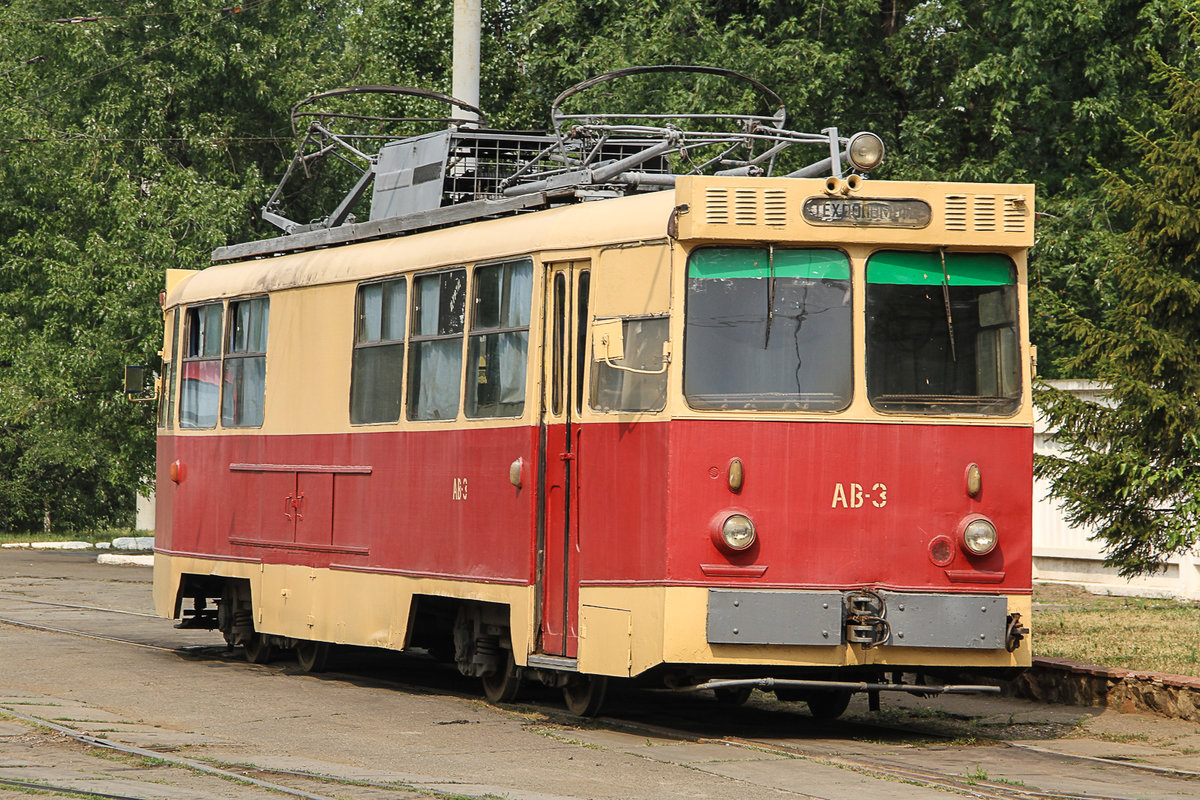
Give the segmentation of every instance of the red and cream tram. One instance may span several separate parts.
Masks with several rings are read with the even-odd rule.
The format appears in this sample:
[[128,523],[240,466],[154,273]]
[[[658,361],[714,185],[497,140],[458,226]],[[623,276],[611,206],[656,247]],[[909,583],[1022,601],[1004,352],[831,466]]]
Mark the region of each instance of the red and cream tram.
[[155,595],[159,615],[220,630],[254,662],[293,648],[304,669],[319,669],[331,644],[430,649],[481,680],[491,700],[512,700],[523,679],[561,686],[572,711],[596,713],[609,678],[641,678],[740,700],[756,685],[835,717],[854,690],[941,691],[955,687],[903,685],[899,674],[1001,671],[1030,664],[1032,411],[1026,263],[1033,222],[1033,186],[865,180],[860,174],[882,155],[876,138],[793,134],[777,114],[752,119],[750,149],[817,141],[831,155],[814,169],[770,178],[751,155],[721,174],[680,174],[678,154],[690,134],[666,127],[662,142],[645,142],[648,124],[580,123],[570,138],[461,127],[384,145],[363,170],[374,179],[371,220],[356,223],[341,209],[323,224],[296,226],[268,207],[288,235],[221,249],[207,270],[169,273],[158,453]]

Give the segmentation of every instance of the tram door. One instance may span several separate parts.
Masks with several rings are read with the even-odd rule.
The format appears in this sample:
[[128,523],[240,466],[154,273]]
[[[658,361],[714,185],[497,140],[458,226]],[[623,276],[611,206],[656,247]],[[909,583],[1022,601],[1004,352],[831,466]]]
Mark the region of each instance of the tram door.
[[545,327],[542,353],[543,381],[539,478],[541,497],[539,537],[540,652],[572,658],[577,657],[578,591],[580,552],[578,508],[578,489],[582,463],[580,415],[583,407],[590,269],[588,260],[548,264],[543,318]]

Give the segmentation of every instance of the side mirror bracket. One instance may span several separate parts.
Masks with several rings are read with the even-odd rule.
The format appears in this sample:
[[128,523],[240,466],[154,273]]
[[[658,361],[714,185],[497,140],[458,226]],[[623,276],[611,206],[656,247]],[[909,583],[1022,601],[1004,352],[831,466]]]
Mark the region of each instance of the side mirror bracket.
[[157,400],[159,384],[157,378],[153,382],[150,394],[146,394],[147,374],[148,368],[144,366],[135,366],[131,365],[124,368],[124,393],[127,399],[132,402],[148,402]]

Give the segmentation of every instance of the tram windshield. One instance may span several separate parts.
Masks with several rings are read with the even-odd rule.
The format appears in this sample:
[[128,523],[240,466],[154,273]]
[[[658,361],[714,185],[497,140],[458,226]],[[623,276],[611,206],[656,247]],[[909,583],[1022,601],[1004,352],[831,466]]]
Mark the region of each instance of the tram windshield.
[[847,256],[836,250],[726,247],[696,249],[689,258],[685,336],[684,391],[692,408],[838,411],[849,404],[852,387],[852,320],[850,266]]
[[866,296],[867,388],[872,406],[885,412],[1012,414],[1020,403],[1020,380],[1016,274],[1012,261],[1000,254],[885,252],[877,252],[868,259]]

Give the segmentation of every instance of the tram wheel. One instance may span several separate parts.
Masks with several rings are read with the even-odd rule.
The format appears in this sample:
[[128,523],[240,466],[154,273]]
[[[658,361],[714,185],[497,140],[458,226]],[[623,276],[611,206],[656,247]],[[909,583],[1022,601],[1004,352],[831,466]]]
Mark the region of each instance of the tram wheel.
[[741,686],[739,687],[722,687],[714,689],[713,691],[717,701],[724,705],[740,706],[745,704],[748,700],[753,690],[752,686]]
[[299,669],[305,673],[317,673],[325,670],[331,647],[327,642],[307,641],[297,642],[294,648],[296,658]]
[[835,719],[843,714],[847,708],[851,698],[851,692],[847,690],[835,690],[833,691],[813,692],[807,696],[806,701],[812,716],[817,719],[826,720]]
[[598,715],[605,699],[609,679],[605,676],[579,675],[571,678],[563,687],[563,692],[566,708],[573,714],[580,716],[590,717]]
[[513,702],[517,697],[521,688],[522,682],[520,671],[515,665],[514,659],[511,650],[507,650],[501,668],[480,678],[486,699],[493,704]]
[[255,631],[243,644],[244,652],[247,661],[256,664],[266,664],[274,658],[274,648],[265,635]]

